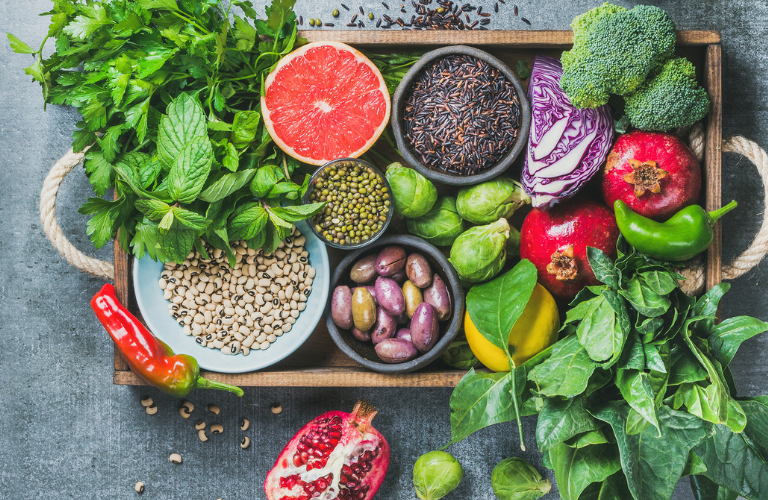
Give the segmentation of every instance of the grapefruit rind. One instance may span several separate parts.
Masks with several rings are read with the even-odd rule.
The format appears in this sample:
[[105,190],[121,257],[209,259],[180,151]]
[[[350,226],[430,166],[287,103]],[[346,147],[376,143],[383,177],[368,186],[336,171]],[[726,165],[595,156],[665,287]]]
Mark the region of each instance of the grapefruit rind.
[[[357,49],[339,42],[314,42],[301,47],[281,59],[265,81],[265,92],[261,99],[262,116],[270,136],[284,152],[302,162],[320,166],[337,158],[357,158],[370,148],[388,125],[391,108],[390,96],[383,78],[377,67]],[[298,96],[294,99],[275,102],[281,91],[286,98]],[[344,83],[337,86],[334,82]]]

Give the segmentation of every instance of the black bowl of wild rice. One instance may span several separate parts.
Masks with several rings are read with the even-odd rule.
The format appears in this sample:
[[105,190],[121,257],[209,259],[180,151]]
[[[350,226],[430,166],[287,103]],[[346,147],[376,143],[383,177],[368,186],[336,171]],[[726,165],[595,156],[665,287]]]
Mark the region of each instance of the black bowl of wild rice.
[[531,121],[530,106],[519,80],[507,65],[487,52],[469,46],[450,46],[428,52],[408,71],[394,94],[392,110],[392,125],[398,148],[406,161],[423,175],[432,180],[453,185],[475,184],[498,176],[512,164],[526,145]]

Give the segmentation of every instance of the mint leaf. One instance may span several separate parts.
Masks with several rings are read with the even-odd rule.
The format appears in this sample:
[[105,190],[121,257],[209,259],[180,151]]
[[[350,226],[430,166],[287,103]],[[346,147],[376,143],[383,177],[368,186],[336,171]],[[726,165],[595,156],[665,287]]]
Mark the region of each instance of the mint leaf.
[[168,191],[173,200],[183,203],[190,203],[195,200],[200,193],[210,172],[213,159],[212,146],[206,134],[205,136],[193,138],[179,153],[168,174]]
[[253,202],[242,206],[233,213],[232,217],[227,226],[227,230],[229,235],[232,240],[249,240],[264,229],[268,218],[266,210],[257,202]]
[[196,232],[186,228],[177,221],[171,227],[161,240],[162,248],[170,260],[177,263],[183,262],[192,250],[196,236]]
[[175,0],[138,0],[138,4],[144,9],[150,10],[154,9],[167,10],[179,10],[178,6]]
[[255,168],[239,172],[224,174],[207,187],[198,197],[198,199],[211,203],[218,201],[225,198],[248,184],[256,172]]
[[266,198],[270,193],[276,184],[284,177],[280,168],[274,165],[265,165],[258,169],[250,185],[250,189],[254,196],[258,198]]
[[167,167],[174,165],[176,159],[181,153],[184,147],[194,139],[207,138],[206,120],[199,100],[187,93],[182,93],[168,105],[168,114],[162,117],[159,125],[157,143],[159,157]]
[[227,142],[226,147],[226,154],[222,162],[223,166],[229,170],[233,172],[237,171],[239,164],[239,156],[237,150],[233,144]]
[[323,210],[326,206],[326,202],[322,202],[320,203],[314,203],[305,205],[301,205],[281,207],[276,207],[271,209],[273,213],[282,219],[289,222],[299,222],[315,215]]
[[135,208],[152,221],[159,221],[165,217],[170,212],[171,208],[168,204],[158,200],[152,199],[139,199],[135,201]]
[[7,33],[7,37],[11,48],[15,53],[26,54],[32,54],[36,52],[28,45],[15,36],[10,33]]
[[160,234],[164,236],[167,235],[172,226],[174,222],[174,215],[173,211],[168,211],[165,215],[160,222],[158,227]]
[[260,122],[261,116],[259,112],[253,111],[240,111],[235,114],[230,141],[236,148],[241,149],[247,147],[255,138]]
[[145,252],[155,261],[159,259],[164,262],[168,261],[159,242],[161,237],[159,231],[158,225],[145,220],[137,222],[134,236],[130,243],[135,257],[140,259],[144,256]]
[[203,216],[195,212],[178,207],[174,207],[173,210],[174,218],[179,222],[188,228],[200,231],[204,230],[209,225],[211,221],[207,219]]
[[143,189],[149,189],[152,184],[159,176],[162,170],[162,165],[159,159],[156,157],[151,160],[144,163],[139,167],[138,171],[140,183]]

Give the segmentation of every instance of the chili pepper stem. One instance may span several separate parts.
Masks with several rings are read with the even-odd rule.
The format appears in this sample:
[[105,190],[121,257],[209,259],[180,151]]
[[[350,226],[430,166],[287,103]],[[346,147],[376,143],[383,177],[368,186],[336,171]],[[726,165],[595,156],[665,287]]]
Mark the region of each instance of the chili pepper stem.
[[708,213],[713,223],[715,222],[724,215],[737,207],[737,203],[735,199],[725,206],[717,210]]
[[209,389],[224,390],[235,394],[242,398],[244,393],[242,389],[238,387],[206,379],[202,377],[198,377],[196,381],[196,388],[201,389]]

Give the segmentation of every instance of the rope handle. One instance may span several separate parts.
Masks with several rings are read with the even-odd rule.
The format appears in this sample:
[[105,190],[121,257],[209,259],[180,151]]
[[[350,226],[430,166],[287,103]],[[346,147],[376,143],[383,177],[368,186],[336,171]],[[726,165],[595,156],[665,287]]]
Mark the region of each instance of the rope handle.
[[112,263],[87,256],[73,246],[71,242],[65,237],[57,221],[55,212],[57,196],[62,182],[66,175],[82,162],[86,152],[91,146],[87,146],[83,151],[76,153],[71,149],[54,164],[43,183],[40,200],[40,214],[42,226],[47,237],[62,256],[67,262],[81,271],[110,281],[114,281],[114,267]]
[[[62,256],[73,266],[86,273],[109,280],[114,280],[114,267],[111,263],[87,256],[75,248],[64,235],[56,219],[55,212],[57,195],[64,177],[83,161],[88,146],[82,152],[76,153],[71,149],[53,165],[43,184],[40,202],[40,212],[42,225],[47,237]],[[723,266],[722,271],[723,279],[731,280],[741,276],[757,265],[768,252],[768,154],[756,143],[743,137],[737,136],[726,138],[723,142],[722,151],[740,154],[750,160],[758,170],[764,186],[764,212],[761,227],[750,246],[731,263]],[[680,284],[684,292],[693,295],[700,293],[704,286],[704,266],[702,258],[698,256],[677,271],[687,279]],[[690,146],[699,161],[703,160],[705,144],[705,136],[702,124],[698,122],[687,132]]]

